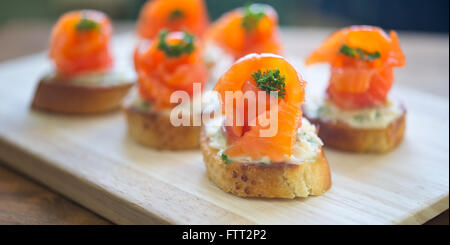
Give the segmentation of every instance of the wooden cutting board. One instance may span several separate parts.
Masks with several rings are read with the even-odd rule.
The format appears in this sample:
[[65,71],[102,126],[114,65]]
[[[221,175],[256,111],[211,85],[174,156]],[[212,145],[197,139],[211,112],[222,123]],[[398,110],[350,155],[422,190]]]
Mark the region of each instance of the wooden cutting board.
[[[50,67],[46,54],[42,53],[13,61],[0,65],[0,158],[12,167],[30,176],[92,210],[118,224],[421,224],[449,208],[449,100],[399,86],[394,88],[394,94],[402,99],[408,108],[407,129],[404,142],[394,151],[385,155],[351,154],[325,149],[332,169],[333,186],[324,196],[290,200],[244,199],[223,192],[207,179],[200,151],[175,152],[155,151],[141,146],[132,141],[127,134],[124,116],[121,112],[104,115],[85,117],[49,114],[31,110],[29,106],[38,80]],[[318,92],[324,85],[328,76],[326,67],[319,66],[309,69],[303,68],[300,58],[290,57],[303,72],[311,92]],[[135,39],[129,34],[118,37],[114,40],[114,47],[118,56],[118,67],[127,70],[131,69],[131,54]]]

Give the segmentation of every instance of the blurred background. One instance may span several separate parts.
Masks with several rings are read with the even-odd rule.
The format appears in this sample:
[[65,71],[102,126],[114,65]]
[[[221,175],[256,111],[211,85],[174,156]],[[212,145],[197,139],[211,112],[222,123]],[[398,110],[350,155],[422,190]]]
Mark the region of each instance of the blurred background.
[[[449,26],[449,0],[443,0],[327,0],[262,0],[257,2],[269,3],[275,7],[279,13],[281,25],[320,26],[339,26],[351,24],[362,24],[377,25],[389,29],[414,30],[437,32],[448,32]],[[114,19],[123,20],[136,20],[139,10],[146,0],[38,0],[1,0],[0,5],[0,25],[13,21],[22,20],[45,21],[53,21],[61,14],[70,10],[84,8],[93,8],[105,11]],[[244,5],[248,0],[206,0],[212,20],[216,18],[226,11]]]
[[[353,24],[361,24],[376,25],[388,29],[442,33],[448,34],[449,26],[449,0],[443,0],[318,0],[263,0],[257,1],[271,4],[278,11],[281,25],[301,27],[341,27]],[[98,0],[94,1],[88,0],[0,0],[0,44],[4,46],[8,45],[7,49],[3,48],[0,53],[0,61],[34,52],[45,48],[48,40],[48,35],[52,25],[61,14],[70,10],[88,8],[103,10],[115,20],[116,33],[133,28],[140,9],[146,0]],[[216,19],[223,13],[231,9],[244,5],[249,0],[206,0],[210,15],[212,20]]]
[[[353,0],[261,0],[260,2],[268,3],[276,8],[280,16],[280,25],[325,26],[339,26],[351,24],[362,24],[377,25],[389,29],[414,30],[437,32],[448,32],[449,24],[449,0],[443,0]],[[4,25],[9,22],[18,20],[53,21],[60,15],[69,10],[84,8],[93,8],[105,11],[114,19],[123,20],[136,20],[140,8],[146,0],[38,0],[1,0],[0,5],[0,25]],[[212,20],[216,18],[226,11],[244,5],[248,0],[206,0]]]

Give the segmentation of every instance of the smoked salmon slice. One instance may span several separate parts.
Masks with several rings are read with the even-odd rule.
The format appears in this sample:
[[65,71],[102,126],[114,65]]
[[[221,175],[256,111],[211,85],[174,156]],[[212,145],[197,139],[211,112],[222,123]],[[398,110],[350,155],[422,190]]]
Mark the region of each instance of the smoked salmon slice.
[[[214,89],[220,96],[223,111],[228,121],[231,117],[233,121],[232,125],[225,126],[225,134],[230,145],[225,152],[230,157],[244,156],[249,156],[254,160],[258,160],[265,156],[270,158],[273,162],[283,162],[292,152],[292,148],[296,141],[298,128],[300,124],[302,116],[301,105],[304,100],[304,93],[305,83],[300,76],[294,67],[287,61],[283,57],[271,54],[250,54],[237,61],[219,80]],[[260,130],[265,128],[259,120],[260,116],[265,116],[269,117],[269,107],[265,110],[257,112],[256,118],[250,118],[246,120],[243,126],[237,125],[234,116],[229,113],[231,111],[237,115],[240,110],[244,110],[246,116],[248,109],[247,104],[239,106],[238,103],[225,103],[226,93],[230,92],[263,91],[269,92],[266,85],[273,85],[275,80],[283,84],[278,91],[278,96],[275,100],[278,106],[277,115],[277,130],[273,137],[261,137]],[[253,125],[249,122],[253,120],[257,121]],[[265,96],[274,96],[268,94]]]
[[137,28],[138,35],[143,38],[151,39],[156,37],[160,30],[166,29],[172,32],[179,31],[186,31],[194,34],[199,37],[201,37],[208,27],[209,19],[206,6],[203,0],[153,0],[147,2],[142,8],[138,19]]
[[282,54],[282,47],[279,35],[278,16],[276,12],[271,6],[263,4],[252,4],[232,11],[225,14],[211,26],[207,34],[207,39],[215,43],[231,54],[237,59],[251,53],[265,53]]
[[405,65],[405,57],[401,49],[397,34],[392,30],[388,36],[381,28],[369,26],[353,26],[342,29],[334,33],[329,37],[307,58],[306,63],[308,65],[319,63],[329,63],[331,66],[331,74],[329,86],[327,90],[328,96],[335,104],[344,109],[356,109],[375,106],[383,106],[386,101],[388,92],[391,88],[394,78],[393,68],[397,67],[401,67]]
[[102,12],[91,10],[84,10],[80,11],[75,11],[67,13],[60,17],[53,29],[51,34],[50,49],[50,58],[53,60],[58,72],[67,76],[88,72],[101,72],[107,70],[112,67],[113,63],[109,48],[109,43],[113,29],[110,19]]
[[138,75],[139,89],[140,93],[144,99],[154,104],[156,109],[164,109],[173,107],[174,105],[170,103],[170,97],[172,93],[179,90],[186,91],[189,95],[193,95],[193,83],[202,83],[202,88],[208,77],[207,68],[203,61],[203,48],[199,41],[196,41],[193,35],[183,32],[170,32],[162,31],[157,39],[153,40],[142,40],[138,45],[135,51],[134,57],[135,69]]

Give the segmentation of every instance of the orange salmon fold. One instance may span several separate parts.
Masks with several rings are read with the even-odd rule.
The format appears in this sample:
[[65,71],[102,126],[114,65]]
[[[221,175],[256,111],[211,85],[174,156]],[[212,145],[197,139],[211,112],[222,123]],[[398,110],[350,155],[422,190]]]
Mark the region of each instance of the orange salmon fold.
[[234,56],[235,60],[251,53],[265,53],[282,54],[282,46],[280,38],[278,23],[278,16],[276,12],[271,6],[263,4],[255,4],[264,14],[255,24],[251,29],[246,29],[244,24],[245,10],[244,8],[235,9],[225,14],[211,26],[206,35],[207,40],[211,41],[222,47],[226,51]]
[[[294,67],[281,56],[270,54],[250,54],[237,61],[220,79],[214,89],[219,93],[221,98],[223,111],[247,110],[249,108],[236,108],[236,103],[232,104],[224,103],[225,93],[228,91],[234,92],[239,91],[263,91],[257,85],[251,75],[259,70],[264,71],[268,70],[279,69],[281,75],[285,77],[285,83],[286,93],[284,98],[277,97],[278,109],[276,112],[278,116],[278,128],[276,134],[272,137],[260,137],[260,130],[265,128],[260,125],[257,120],[256,126],[250,126],[247,120],[245,126],[226,126],[224,130],[230,145],[226,150],[226,154],[231,157],[235,157],[243,155],[249,156],[254,160],[258,160],[265,156],[276,162],[282,162],[292,153],[292,149],[296,141],[298,128],[301,124],[302,113],[301,106],[304,100],[304,95],[305,83],[300,76]],[[269,116],[269,111],[267,110],[256,116]],[[232,110],[227,110],[225,106],[233,106]],[[225,115],[228,120],[231,115]]]
[[[153,103],[156,109],[164,109],[173,107],[175,105],[170,103],[170,97],[172,93],[179,90],[187,92],[191,97],[193,93],[193,83],[202,83],[202,88],[208,77],[207,68],[203,61],[203,55],[202,57],[203,48],[199,41],[194,42],[195,49],[189,54],[183,54],[177,57],[169,57],[161,50],[158,47],[160,41],[156,39],[154,40],[142,40],[137,47],[134,54],[135,69],[138,75],[139,91],[143,98],[149,102]],[[170,45],[175,45],[182,42],[185,33],[181,32],[170,32],[165,40]]]
[[[306,64],[310,65],[318,63],[329,63],[331,66],[331,74],[329,86],[327,92],[330,99],[338,106],[345,109],[358,109],[368,107],[384,105],[387,99],[387,95],[390,90],[394,80],[393,68],[405,66],[405,56],[400,46],[399,40],[395,31],[391,31],[388,36],[381,28],[369,26],[352,26],[338,31],[329,36],[319,47],[310,54],[306,60]],[[355,50],[354,57],[343,54],[341,51],[344,45],[349,48]],[[375,55],[379,58],[367,59],[362,59],[358,52],[362,52],[366,55]]]
[[203,0],[153,0],[147,2],[141,9],[137,24],[137,32],[140,37],[148,39],[151,39],[156,37],[160,30],[165,29],[172,32],[179,31],[186,31],[200,37],[204,34],[209,24],[209,19],[206,6]]
[[89,72],[100,72],[105,71],[111,68],[113,64],[113,59],[110,53],[109,44],[113,29],[110,19],[102,12],[91,10],[84,10],[80,11],[75,11],[67,13],[61,16],[53,28],[50,39],[50,57],[53,61],[58,72],[69,76]]

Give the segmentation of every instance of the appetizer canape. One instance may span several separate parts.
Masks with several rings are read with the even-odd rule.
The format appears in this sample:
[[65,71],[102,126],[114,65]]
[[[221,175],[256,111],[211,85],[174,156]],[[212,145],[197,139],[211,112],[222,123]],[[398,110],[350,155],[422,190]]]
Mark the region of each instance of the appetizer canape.
[[179,31],[186,31],[193,34],[198,37],[201,37],[207,29],[209,23],[209,19],[206,6],[203,0],[151,0],[144,5],[140,12],[137,25],[137,33],[141,38],[150,39],[156,38],[159,33],[163,28],[172,32]]
[[109,48],[109,44],[112,33],[112,24],[108,17],[103,13],[91,10],[83,10],[66,13],[57,22],[52,31],[50,45],[50,57],[53,61],[56,69],[42,78],[36,90],[32,106],[35,108],[64,113],[98,113],[120,108],[123,98],[134,83],[128,82],[123,74],[112,71],[113,61]]
[[[198,38],[202,38],[207,30],[209,23],[209,19],[207,9],[204,0],[152,0],[145,4],[140,12],[137,25],[137,32],[139,37],[145,39],[151,39],[156,38],[158,33],[164,29],[172,32],[179,31],[186,31],[193,34]],[[216,45],[206,44],[203,54],[203,59],[209,71],[208,83],[209,87],[213,86],[217,80],[223,73],[234,61],[233,57],[224,51]]]
[[[219,80],[214,89],[218,94],[221,101],[223,115],[205,123],[202,129],[201,140],[201,148],[209,178],[223,190],[242,197],[291,198],[324,194],[331,186],[331,178],[329,166],[322,150],[322,143],[316,133],[316,129],[309,121],[302,117],[301,105],[304,100],[304,90],[305,84],[293,66],[280,56],[269,54],[249,54],[236,62]],[[257,101],[246,98],[247,103],[241,103],[249,91],[257,94]],[[271,117],[275,119],[268,124],[263,123],[264,118]],[[258,108],[257,113],[251,113],[251,103]],[[232,100],[227,99],[228,93],[235,93],[236,97]],[[271,132],[264,131],[271,128],[276,130]],[[243,123],[239,125],[239,116]]]
[[157,39],[151,40],[142,40],[135,51],[135,67],[138,77],[139,91],[128,106],[126,104],[126,110],[130,134],[137,141],[143,144],[157,149],[180,150],[198,148],[199,144],[200,125],[181,126],[173,125],[171,121],[171,113],[174,108],[182,108],[181,113],[186,112],[191,118],[200,113],[193,110],[193,103],[187,102],[179,104],[171,103],[171,95],[178,90],[187,93],[190,99],[195,100],[200,98],[194,98],[194,83],[198,83],[202,90],[208,75],[206,67],[202,59],[202,47],[193,35],[183,32],[172,32],[162,31]]
[[282,50],[281,43],[279,35],[278,18],[276,11],[270,6],[265,4],[252,4],[239,8],[225,14],[210,27],[206,36],[207,42],[210,42],[218,46],[233,56],[235,60],[250,53],[266,53],[281,54]]
[[396,32],[392,30],[388,36],[381,28],[368,26],[353,26],[338,31],[330,36],[327,40],[307,58],[306,64],[327,63],[331,64],[331,75],[325,98],[313,98],[304,106],[305,116],[320,127],[319,135],[326,145],[337,149],[355,152],[385,152],[394,148],[402,141],[405,129],[406,119],[406,111],[404,106],[396,100],[387,97],[394,80],[393,68],[405,66],[405,57],[401,49]]

